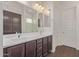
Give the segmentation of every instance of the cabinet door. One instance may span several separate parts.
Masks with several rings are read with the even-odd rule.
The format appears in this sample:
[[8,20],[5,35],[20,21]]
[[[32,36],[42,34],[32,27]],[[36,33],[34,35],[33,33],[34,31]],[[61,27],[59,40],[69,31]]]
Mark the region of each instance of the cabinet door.
[[23,44],[19,45],[18,45],[11,47],[7,48],[7,56],[10,57],[24,57],[25,51],[25,45]]
[[47,50],[48,52],[47,43],[47,37],[44,37],[43,40],[43,56],[46,56],[48,54]]
[[26,57],[35,57],[36,55],[36,41],[29,41],[31,42],[27,42],[26,45]]
[[47,43],[48,41],[48,53],[50,53],[52,49],[52,36],[48,36]]
[[42,39],[37,39],[37,48],[36,53],[37,51],[37,57],[42,57]]

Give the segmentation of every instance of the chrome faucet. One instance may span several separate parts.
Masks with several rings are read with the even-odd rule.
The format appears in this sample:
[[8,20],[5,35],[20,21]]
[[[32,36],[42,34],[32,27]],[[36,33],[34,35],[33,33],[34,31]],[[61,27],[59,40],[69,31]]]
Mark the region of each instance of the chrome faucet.
[[20,38],[21,34],[20,35],[19,33],[18,38]]
[[15,33],[19,36],[16,37],[20,38],[21,37],[21,33],[17,33],[17,32]]

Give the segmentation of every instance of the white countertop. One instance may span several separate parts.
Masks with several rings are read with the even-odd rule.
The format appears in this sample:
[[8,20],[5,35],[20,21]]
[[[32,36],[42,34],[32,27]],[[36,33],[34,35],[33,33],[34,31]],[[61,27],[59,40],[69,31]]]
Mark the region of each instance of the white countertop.
[[35,33],[27,33],[27,34],[25,33],[21,34],[21,36],[19,39],[17,35],[19,34],[6,35],[3,36],[3,48],[9,47],[15,45],[27,42],[33,40],[47,36],[51,35],[53,34],[48,32],[40,34],[37,32]]

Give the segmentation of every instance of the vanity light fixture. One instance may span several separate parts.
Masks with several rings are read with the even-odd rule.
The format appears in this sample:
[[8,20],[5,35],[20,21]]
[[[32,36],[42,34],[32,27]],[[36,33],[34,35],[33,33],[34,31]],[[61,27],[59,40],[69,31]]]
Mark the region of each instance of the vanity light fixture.
[[39,5],[39,9],[40,8],[43,6]]
[[47,14],[49,14],[49,10],[47,10]]
[[34,4],[33,8],[38,12],[42,13],[46,15],[49,15],[49,9],[46,8],[40,4],[36,3],[37,4]]
[[44,10],[44,7],[41,7],[42,10]]
[[49,15],[49,10],[46,10],[46,14]]
[[40,5],[36,3],[35,6],[39,6]]

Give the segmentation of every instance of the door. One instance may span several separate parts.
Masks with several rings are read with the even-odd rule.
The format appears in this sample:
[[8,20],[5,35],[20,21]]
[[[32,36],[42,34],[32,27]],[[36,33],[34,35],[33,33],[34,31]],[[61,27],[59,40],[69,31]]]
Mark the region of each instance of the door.
[[63,44],[71,47],[76,47],[76,7],[71,7],[73,8],[68,8],[63,10],[62,13],[62,30],[63,28],[62,33],[62,39],[63,37],[62,41],[63,39]]

